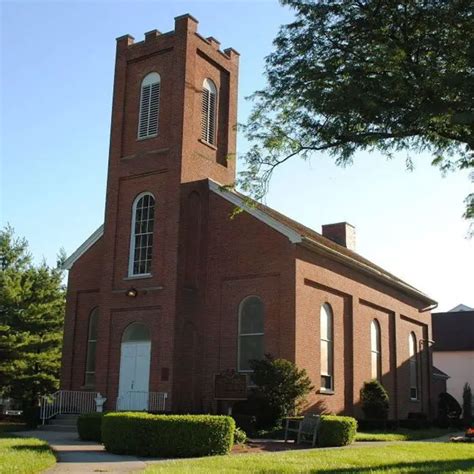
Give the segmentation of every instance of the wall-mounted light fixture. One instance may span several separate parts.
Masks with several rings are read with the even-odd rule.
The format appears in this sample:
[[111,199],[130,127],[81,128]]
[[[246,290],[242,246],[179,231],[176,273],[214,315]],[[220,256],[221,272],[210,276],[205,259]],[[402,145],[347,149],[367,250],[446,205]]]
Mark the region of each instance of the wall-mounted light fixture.
[[138,293],[138,292],[135,288],[131,288],[126,291],[126,295],[130,297],[136,297]]

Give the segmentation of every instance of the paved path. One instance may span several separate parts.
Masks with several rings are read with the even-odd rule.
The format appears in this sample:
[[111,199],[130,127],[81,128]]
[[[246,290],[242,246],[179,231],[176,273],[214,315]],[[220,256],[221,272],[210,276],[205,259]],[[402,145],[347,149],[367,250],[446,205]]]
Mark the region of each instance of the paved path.
[[146,463],[153,460],[149,458],[144,459],[132,456],[110,454],[105,451],[103,446],[97,443],[80,441],[76,432],[58,432],[50,431],[34,430],[14,433],[21,436],[38,438],[48,442],[56,453],[58,458],[57,464],[52,468],[46,471],[47,474],[54,473],[66,473],[129,472],[137,472],[142,470],[146,467]]
[[[102,445],[95,442],[88,442],[80,441],[76,432],[62,432],[34,430],[14,433],[21,436],[38,438],[48,442],[58,456],[58,462],[54,467],[46,471],[45,474],[68,473],[91,473],[104,472],[108,473],[139,472],[146,468],[148,463],[160,462],[160,459],[133,457],[135,456],[117,455],[107,453]],[[359,442],[343,448],[395,445],[402,443],[413,443],[413,441],[402,442],[397,440],[389,442]],[[422,441],[431,442],[447,442],[452,434],[437,438]],[[326,449],[342,449],[338,448],[323,448]],[[273,442],[279,442],[274,440],[267,440]]]

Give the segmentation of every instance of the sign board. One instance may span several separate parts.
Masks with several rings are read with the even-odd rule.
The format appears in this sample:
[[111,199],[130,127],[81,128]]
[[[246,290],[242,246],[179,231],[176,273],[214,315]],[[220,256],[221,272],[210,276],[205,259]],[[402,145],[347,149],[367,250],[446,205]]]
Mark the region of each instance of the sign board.
[[215,375],[214,385],[215,391],[215,400],[247,400],[247,376],[243,374],[240,374],[233,370],[228,370]]

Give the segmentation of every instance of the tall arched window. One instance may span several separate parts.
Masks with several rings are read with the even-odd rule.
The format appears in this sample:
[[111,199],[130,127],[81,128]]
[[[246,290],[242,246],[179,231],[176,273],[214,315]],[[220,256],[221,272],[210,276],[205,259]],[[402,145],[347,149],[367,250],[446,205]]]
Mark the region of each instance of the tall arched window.
[[86,365],[84,385],[86,386],[93,387],[95,384],[95,377],[96,355],[97,332],[98,318],[98,308],[94,308],[91,312],[89,317],[88,334],[87,344]]
[[153,72],[147,75],[143,80],[141,86],[139,117],[138,134],[138,138],[146,138],[156,136],[158,132],[159,102],[160,96],[160,74]]
[[205,79],[203,84],[202,97],[201,135],[201,139],[215,146],[216,119],[217,89],[214,83],[209,79]]
[[410,388],[410,400],[418,400],[418,363],[417,342],[415,334],[412,332],[409,336],[409,366]]
[[149,275],[151,271],[152,252],[153,242],[154,219],[155,201],[154,196],[150,193],[141,193],[135,200],[132,207],[132,215],[131,238],[130,249],[129,276],[142,275]]
[[333,357],[333,313],[330,304],[325,304],[321,307],[320,314],[320,335],[321,339],[320,358],[321,364],[321,390],[334,390]]
[[380,324],[375,318],[371,323],[371,375],[372,379],[381,380],[381,335]]
[[238,370],[241,372],[252,372],[250,361],[255,359],[260,361],[264,356],[264,306],[262,300],[256,296],[248,296],[240,303],[239,312],[239,326],[238,349]]

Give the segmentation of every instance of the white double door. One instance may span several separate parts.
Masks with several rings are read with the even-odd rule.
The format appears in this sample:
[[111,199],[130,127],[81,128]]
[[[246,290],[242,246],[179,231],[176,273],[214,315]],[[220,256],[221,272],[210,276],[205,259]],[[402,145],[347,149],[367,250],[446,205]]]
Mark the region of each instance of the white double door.
[[117,405],[117,410],[127,410],[140,411],[148,409],[149,393],[149,382],[151,351],[151,341],[143,341],[141,342],[122,342],[121,347],[120,376],[119,385],[119,391]]

